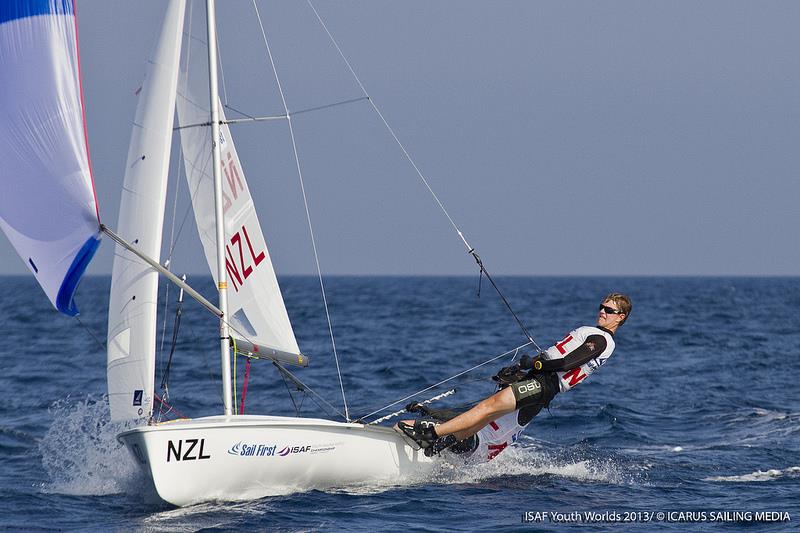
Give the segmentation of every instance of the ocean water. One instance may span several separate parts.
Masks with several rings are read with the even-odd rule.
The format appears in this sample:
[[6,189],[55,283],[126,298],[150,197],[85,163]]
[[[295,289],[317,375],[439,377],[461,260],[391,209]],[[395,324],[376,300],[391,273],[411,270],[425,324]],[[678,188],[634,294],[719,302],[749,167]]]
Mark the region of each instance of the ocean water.
[[[14,530],[181,531],[212,530],[326,531],[333,530],[487,531],[508,530],[626,530],[625,518],[645,528],[716,530],[723,521],[728,529],[751,528],[756,520],[776,531],[795,529],[800,521],[800,397],[796,381],[800,341],[800,278],[501,278],[497,280],[539,344],[547,346],[578,325],[593,323],[598,302],[611,290],[628,292],[635,309],[617,336],[617,351],[599,373],[555,401],[532,422],[522,440],[491,463],[463,468],[440,467],[427,478],[404,484],[306,492],[242,503],[211,503],[178,509],[158,501],[128,455],[116,442],[105,398],[105,319],[109,278],[86,278],[79,291],[80,321],[56,314],[33,281],[26,277],[0,277],[3,335],[0,380],[0,527]],[[479,299],[477,277],[373,278],[332,277],[326,283],[350,413],[360,416],[523,343],[525,338],[485,280]],[[214,322],[197,304],[186,302],[168,388],[175,407],[186,416],[217,414],[221,410]],[[298,373],[339,410],[342,403],[316,278],[281,279],[286,302],[301,348],[312,357],[312,366]],[[325,408],[296,394],[294,405],[283,382],[269,364],[253,363],[246,412],[292,415],[326,416]],[[456,381],[457,393],[437,405],[455,407],[467,405],[493,391],[488,377],[503,363],[499,361]],[[176,296],[173,289],[161,318],[166,325],[157,385],[169,350]],[[211,279],[190,279],[208,294]]]

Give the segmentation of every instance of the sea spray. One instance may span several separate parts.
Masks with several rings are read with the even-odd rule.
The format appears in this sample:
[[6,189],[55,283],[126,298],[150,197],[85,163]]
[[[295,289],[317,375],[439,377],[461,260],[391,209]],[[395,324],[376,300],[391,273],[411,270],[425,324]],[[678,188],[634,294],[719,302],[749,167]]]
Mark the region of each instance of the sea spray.
[[643,473],[644,468],[635,464],[626,464],[613,457],[595,457],[590,450],[573,450],[568,453],[555,453],[531,444],[532,439],[523,437],[527,444],[519,444],[506,450],[495,459],[487,463],[463,465],[457,462],[457,458],[450,457],[452,462],[441,464],[435,477],[442,483],[479,483],[490,479],[508,476],[536,476],[549,475],[581,481],[608,483],[618,485],[640,484],[644,482]]
[[105,396],[99,398],[88,396],[81,401],[68,397],[53,404],[48,411],[52,418],[49,428],[39,443],[42,465],[50,480],[42,486],[45,492],[75,495],[104,495],[125,492],[141,492],[144,478],[123,446],[116,439],[116,435],[123,428],[119,424],[111,423],[108,402]]

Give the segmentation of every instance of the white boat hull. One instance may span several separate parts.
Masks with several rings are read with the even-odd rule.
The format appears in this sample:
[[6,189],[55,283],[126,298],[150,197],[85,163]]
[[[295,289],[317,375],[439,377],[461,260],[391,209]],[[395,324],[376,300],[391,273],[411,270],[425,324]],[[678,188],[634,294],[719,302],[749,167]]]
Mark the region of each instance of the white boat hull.
[[156,491],[163,500],[178,506],[213,500],[247,500],[305,490],[379,483],[396,483],[411,475],[425,471],[433,462],[421,452],[411,447],[402,436],[390,428],[352,423],[343,423],[319,419],[243,415],[233,417],[215,416],[140,427],[121,433],[118,438],[127,448],[152,480]]

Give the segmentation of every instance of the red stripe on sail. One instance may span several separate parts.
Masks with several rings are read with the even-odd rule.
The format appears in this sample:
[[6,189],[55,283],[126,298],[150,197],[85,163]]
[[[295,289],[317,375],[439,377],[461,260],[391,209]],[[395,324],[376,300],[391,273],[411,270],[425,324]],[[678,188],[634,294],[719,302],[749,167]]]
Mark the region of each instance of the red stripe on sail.
[[97,199],[96,190],[94,181],[89,148],[88,135],[86,122],[80,62],[79,42],[77,18],[77,8],[75,0],[72,0],[75,32],[75,48],[77,60],[79,92],[79,96],[83,126],[85,148],[93,195],[95,203],[96,215],[98,221],[98,225],[100,224],[99,205]]

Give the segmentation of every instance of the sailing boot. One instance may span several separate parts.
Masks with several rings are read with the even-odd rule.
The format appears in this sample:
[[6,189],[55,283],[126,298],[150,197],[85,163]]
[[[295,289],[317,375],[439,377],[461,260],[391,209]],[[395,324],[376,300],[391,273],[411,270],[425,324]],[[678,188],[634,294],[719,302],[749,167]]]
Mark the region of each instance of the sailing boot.
[[420,420],[416,420],[413,424],[409,424],[403,421],[398,422],[397,429],[406,436],[415,442],[421,449],[427,449],[435,442],[438,437],[435,431],[436,423],[430,421]]
[[429,457],[440,454],[445,450],[457,455],[468,454],[472,453],[477,447],[478,443],[476,434],[464,440],[458,441],[455,436],[451,434],[443,437],[437,438],[431,446],[424,449],[424,454]]

